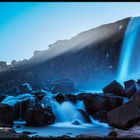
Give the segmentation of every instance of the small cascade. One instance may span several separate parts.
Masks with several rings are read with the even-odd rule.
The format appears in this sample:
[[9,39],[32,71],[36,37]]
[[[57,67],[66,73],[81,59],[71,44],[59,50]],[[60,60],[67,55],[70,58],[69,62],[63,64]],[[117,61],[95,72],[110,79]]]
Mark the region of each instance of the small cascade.
[[81,120],[79,121],[84,122],[84,120],[82,116],[78,110],[77,109],[75,105],[68,101],[66,101],[61,104],[60,104],[54,100],[52,100],[52,105],[53,111],[56,117],[56,122],[71,122],[75,120]]

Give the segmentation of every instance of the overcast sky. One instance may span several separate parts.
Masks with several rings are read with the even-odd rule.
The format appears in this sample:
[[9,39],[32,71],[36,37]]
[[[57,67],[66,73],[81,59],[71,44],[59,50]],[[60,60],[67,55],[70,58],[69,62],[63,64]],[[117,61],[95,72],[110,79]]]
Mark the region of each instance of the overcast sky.
[[47,49],[48,45],[53,43],[58,40],[69,39],[79,33],[86,30],[91,29],[100,25],[112,22],[131,16],[140,16],[140,3],[135,3],[111,2],[82,2],[75,3],[73,2],[30,2],[32,3],[26,2],[19,2],[21,3],[14,2],[10,3],[6,2],[0,2],[0,60],[3,60],[9,62],[14,59],[19,60],[27,59],[31,57],[35,49],[36,50],[43,50]]

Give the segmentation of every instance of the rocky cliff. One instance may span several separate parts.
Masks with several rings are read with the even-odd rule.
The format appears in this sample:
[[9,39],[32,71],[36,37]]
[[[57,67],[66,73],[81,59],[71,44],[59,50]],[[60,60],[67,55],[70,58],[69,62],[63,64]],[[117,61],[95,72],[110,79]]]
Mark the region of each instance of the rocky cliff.
[[45,86],[49,87],[52,80],[62,78],[67,78],[72,80],[76,84],[77,88],[81,89],[85,89],[92,90],[100,89],[106,84],[115,79],[117,72],[118,64],[121,48],[121,46],[126,28],[130,18],[128,18],[112,23],[104,25],[98,27],[81,33],[74,37],[69,40],[62,40],[58,41],[53,44],[49,45],[49,49],[42,51],[35,51],[33,56],[28,60],[18,63],[14,65],[5,71],[0,73],[0,91],[10,94],[9,90],[13,90],[17,87],[22,83],[29,83],[33,86]]

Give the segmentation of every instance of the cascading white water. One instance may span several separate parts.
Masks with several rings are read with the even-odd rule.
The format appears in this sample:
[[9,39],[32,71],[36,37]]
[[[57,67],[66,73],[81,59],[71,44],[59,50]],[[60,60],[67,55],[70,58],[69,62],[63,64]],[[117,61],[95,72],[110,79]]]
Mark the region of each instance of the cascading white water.
[[84,122],[84,119],[80,113],[77,109],[75,105],[74,106],[71,102],[67,101],[66,101],[61,104],[57,103],[56,101],[52,101],[52,104],[53,110],[56,116],[56,121],[59,122],[72,122],[74,120],[81,120],[79,121]]
[[128,24],[125,34],[122,48],[121,53],[120,61],[119,66],[118,80],[121,84],[122,83],[127,80],[132,79],[139,79],[140,77],[140,17],[135,17],[131,18]]

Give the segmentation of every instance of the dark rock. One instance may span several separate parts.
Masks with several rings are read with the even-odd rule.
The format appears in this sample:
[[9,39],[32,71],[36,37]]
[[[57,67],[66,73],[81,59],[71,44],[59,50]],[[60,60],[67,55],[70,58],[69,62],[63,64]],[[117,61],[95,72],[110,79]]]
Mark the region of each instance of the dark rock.
[[7,127],[2,127],[4,128],[0,129],[0,139],[13,139],[20,138],[18,134],[16,133],[14,129]]
[[135,94],[136,91],[140,91],[140,88],[138,84],[133,80],[127,80],[129,81],[125,81],[124,84],[125,88],[125,92],[128,98],[129,97],[130,99],[131,96]]
[[119,107],[112,110],[107,113],[107,117],[109,125],[115,127],[123,129],[127,129],[131,127],[137,123],[140,119],[140,110],[134,102],[130,101],[126,103]]
[[70,123],[76,125],[81,125],[81,122],[79,120],[75,120]]
[[51,85],[51,89],[53,93],[59,93],[57,92],[61,93],[65,93],[74,92],[75,91],[75,87],[73,82],[71,80],[67,79],[61,79],[53,81]]
[[13,124],[13,108],[9,105],[1,103],[0,104],[0,126],[13,126],[14,122]]
[[116,131],[112,131],[107,135],[112,138],[116,138],[117,136],[117,132]]
[[115,96],[110,94],[106,94],[104,97],[106,101],[106,103],[104,109],[108,111],[113,109],[117,107],[122,105],[123,103],[123,98],[119,96]]
[[21,128],[21,126],[19,125],[17,125],[16,128]]
[[22,84],[19,88],[20,92],[23,93],[31,93],[32,92],[32,88],[31,85],[27,84],[29,83],[26,83]]
[[64,139],[65,137],[66,139],[69,138],[67,139],[71,138],[71,137],[67,135],[63,135],[61,136],[55,137],[59,139],[60,138]]
[[0,95],[0,102],[4,101],[2,100],[4,99],[6,98],[4,97],[8,96],[2,93]]
[[53,113],[51,108],[49,107],[45,108],[40,104],[38,104],[38,105],[32,108],[28,109],[25,115],[26,125],[29,126],[43,126],[53,124],[55,121],[55,117],[54,113]]
[[30,94],[21,94],[23,95],[19,95],[15,97],[11,96],[8,96],[1,102],[8,105],[12,107],[13,111],[13,118],[14,120],[23,119],[26,111],[28,108],[33,106],[35,102],[34,100],[35,100],[34,96]]
[[90,133],[88,134],[80,134],[76,136],[76,138],[85,139],[96,139],[94,140],[99,139],[103,139],[105,137],[101,136],[100,136],[94,133]]
[[122,96],[126,96],[124,93],[124,89],[122,85],[115,80],[113,81],[102,89],[105,94],[110,93],[114,94],[115,95]]
[[108,122],[107,119],[107,111],[103,110],[99,110],[101,111],[97,111],[94,115],[94,117],[93,115],[94,119],[96,119],[100,121],[101,122],[107,123]]
[[133,101],[139,108],[140,106],[140,91],[136,91],[136,93],[135,94],[131,96],[130,101]]
[[78,109],[78,110],[81,114],[86,122],[87,123],[92,123],[91,119],[89,117],[85,111],[81,109]]
[[84,103],[86,110],[88,114],[92,115],[96,112],[100,110],[107,110],[107,111],[115,108],[123,104],[123,98],[118,96],[105,95],[103,94],[104,95],[98,94],[92,94],[88,93],[84,98]]
[[36,132],[24,131],[21,133],[28,135],[32,134],[36,134]]
[[109,137],[108,138],[123,139],[140,139],[140,126],[138,125],[135,126],[127,130],[118,129],[116,128],[111,131],[108,135]]
[[34,94],[32,95],[35,95],[38,99],[40,102],[44,96],[46,96],[47,93],[44,91],[36,91],[32,93]]
[[74,103],[76,103],[77,100],[76,95],[72,94],[66,94],[67,99]]
[[65,101],[67,100],[65,95],[61,93],[59,93],[53,98],[57,99],[55,100],[60,103],[60,104]]
[[76,98],[77,96],[77,100],[84,100],[85,96],[86,98],[87,93],[81,93],[77,94]]

